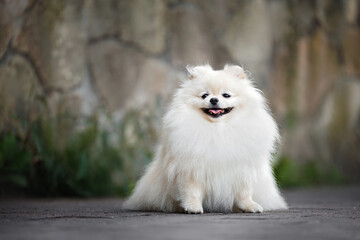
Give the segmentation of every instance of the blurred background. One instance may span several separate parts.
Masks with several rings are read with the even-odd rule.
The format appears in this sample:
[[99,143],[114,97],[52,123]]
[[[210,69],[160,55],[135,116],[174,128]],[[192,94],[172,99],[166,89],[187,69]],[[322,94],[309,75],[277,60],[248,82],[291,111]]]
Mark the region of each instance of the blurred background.
[[225,63],[239,64],[251,73],[251,78],[264,93],[281,130],[282,143],[275,157],[274,170],[281,187],[299,187],[328,184],[348,184],[360,181],[360,0],[288,0],[130,0],[62,0],[0,0],[0,195],[75,196],[127,196],[144,168],[151,160],[156,145],[162,116],[174,90],[185,75],[185,65],[209,63],[216,69],[222,68]]

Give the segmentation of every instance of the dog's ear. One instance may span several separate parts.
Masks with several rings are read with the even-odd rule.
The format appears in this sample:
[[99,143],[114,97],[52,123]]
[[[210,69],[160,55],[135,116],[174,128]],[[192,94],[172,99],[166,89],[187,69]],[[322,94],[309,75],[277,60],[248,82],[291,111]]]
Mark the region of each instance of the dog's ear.
[[242,67],[241,67],[237,65],[227,65],[229,64],[225,65],[224,70],[225,71],[241,79],[245,79],[248,78],[245,72]]
[[193,79],[208,72],[213,70],[211,66],[207,64],[208,65],[192,66],[187,66],[186,68],[188,72],[188,77],[189,79]]

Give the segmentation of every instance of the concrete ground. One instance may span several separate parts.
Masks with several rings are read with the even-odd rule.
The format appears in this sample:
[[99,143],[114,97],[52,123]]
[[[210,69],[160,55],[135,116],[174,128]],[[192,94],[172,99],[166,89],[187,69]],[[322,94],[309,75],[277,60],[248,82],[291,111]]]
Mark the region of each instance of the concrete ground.
[[115,199],[93,199],[89,200],[69,199],[52,199],[0,200],[0,240],[15,239],[114,239],[145,239],[149,240],[178,239],[287,239],[295,240],[300,239],[360,239],[360,187],[337,187],[329,188],[305,189],[286,191],[285,196],[290,206],[290,210],[269,212],[258,214],[209,214],[197,215],[175,214],[140,212],[129,212],[121,209],[121,200]]

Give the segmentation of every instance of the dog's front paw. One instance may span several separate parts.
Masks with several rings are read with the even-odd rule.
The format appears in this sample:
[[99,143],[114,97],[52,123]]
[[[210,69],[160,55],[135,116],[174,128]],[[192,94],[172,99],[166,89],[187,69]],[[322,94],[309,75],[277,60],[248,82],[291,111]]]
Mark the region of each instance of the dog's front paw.
[[192,214],[202,214],[203,212],[203,208],[201,204],[199,203],[191,203],[193,204],[187,203],[189,204],[183,204],[183,206],[185,213]]
[[241,202],[238,207],[243,211],[249,213],[259,213],[263,212],[263,207],[257,203],[251,200],[247,200]]

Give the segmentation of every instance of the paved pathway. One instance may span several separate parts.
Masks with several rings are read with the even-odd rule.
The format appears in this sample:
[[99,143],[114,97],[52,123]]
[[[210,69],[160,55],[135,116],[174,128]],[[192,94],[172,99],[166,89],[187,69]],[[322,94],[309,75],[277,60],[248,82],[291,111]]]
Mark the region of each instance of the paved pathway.
[[70,199],[40,200],[0,200],[0,240],[15,239],[52,239],[57,240],[80,239],[145,239],[149,240],[178,239],[287,239],[295,240],[300,239],[360,239],[360,187],[349,187],[341,188],[337,187],[286,191],[285,195],[290,205],[290,210],[284,211],[267,212],[260,214],[212,214],[194,215],[136,212],[129,212],[121,210],[121,200],[113,199],[79,200]]

